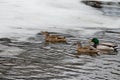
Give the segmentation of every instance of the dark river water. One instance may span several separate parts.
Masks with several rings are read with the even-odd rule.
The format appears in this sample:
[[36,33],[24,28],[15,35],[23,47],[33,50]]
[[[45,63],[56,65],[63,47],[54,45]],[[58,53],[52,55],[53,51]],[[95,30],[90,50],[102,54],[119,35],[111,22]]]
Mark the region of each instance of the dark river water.
[[[67,43],[58,43],[54,44],[50,43],[45,43],[44,41],[44,37],[40,33],[28,38],[26,41],[19,41],[11,40],[12,42],[5,40],[0,41],[0,47],[1,45],[0,54],[0,80],[120,80],[120,53],[118,48],[118,53],[108,54],[101,54],[98,56],[83,55],[79,55],[79,58],[74,55],[76,52],[76,46],[72,44],[77,41],[82,41],[83,44],[87,43],[88,40],[93,37],[97,37],[100,39],[101,43],[102,41],[115,42],[120,46],[120,29],[98,29],[101,31],[98,31],[94,34],[90,36],[78,36],[80,35],[80,31],[70,31],[70,33],[64,34],[60,33],[58,34],[63,35],[67,37]],[[85,29],[92,30],[96,30],[96,28],[87,28]]]

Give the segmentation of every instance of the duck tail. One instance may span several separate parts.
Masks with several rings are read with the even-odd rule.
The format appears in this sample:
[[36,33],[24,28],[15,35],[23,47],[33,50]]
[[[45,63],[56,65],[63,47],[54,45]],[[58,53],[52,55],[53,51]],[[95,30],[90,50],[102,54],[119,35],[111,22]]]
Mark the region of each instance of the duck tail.
[[118,52],[118,45],[114,40],[114,46],[113,49],[114,47],[114,52]]
[[117,51],[118,47],[114,47],[114,52],[118,52],[118,49]]

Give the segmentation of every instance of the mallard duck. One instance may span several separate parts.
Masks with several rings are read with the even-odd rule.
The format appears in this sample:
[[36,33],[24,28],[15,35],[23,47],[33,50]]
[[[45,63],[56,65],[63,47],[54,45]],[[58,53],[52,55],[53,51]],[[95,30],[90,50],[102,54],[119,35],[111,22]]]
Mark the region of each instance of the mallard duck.
[[50,35],[46,30],[45,32],[41,32],[44,36],[45,34],[45,41],[48,42],[54,42],[52,43],[57,42],[66,42],[67,41],[65,37],[64,36],[54,35]]
[[117,47],[118,45],[114,43],[107,43],[109,42],[105,43],[99,43],[99,39],[97,38],[93,38],[92,37],[91,42],[93,42],[93,47],[100,51],[104,53],[113,52],[117,52]]
[[98,55],[98,51],[90,46],[84,46],[84,48],[80,42],[77,42],[77,54],[79,55],[83,54],[90,55]]

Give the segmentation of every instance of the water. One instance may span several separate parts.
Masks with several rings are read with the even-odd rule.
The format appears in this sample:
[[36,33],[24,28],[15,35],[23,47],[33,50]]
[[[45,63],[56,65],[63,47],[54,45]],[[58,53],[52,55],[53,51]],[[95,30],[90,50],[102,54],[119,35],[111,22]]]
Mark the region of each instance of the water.
[[[3,80],[119,80],[120,76],[120,49],[118,49],[118,53],[106,54],[100,54],[100,56],[80,55],[77,58],[74,54],[76,53],[76,47],[73,43],[78,41],[82,41],[83,44],[87,43],[90,38],[94,37],[98,37],[102,42],[107,41],[112,42],[116,42],[120,47],[120,27],[119,29],[120,24],[120,20],[119,16],[109,16],[103,15],[103,13],[93,8],[87,6],[83,4],[78,0],[42,0],[28,0],[30,1],[24,0],[1,0],[0,3],[0,27],[1,25],[0,36],[1,38],[5,37],[9,38],[12,42],[10,42],[6,40],[0,41],[0,79]],[[62,35],[66,36],[67,40],[67,44],[63,43],[51,44],[45,44],[44,40],[44,36],[36,34],[42,31],[48,31],[60,33]]]
[[[100,56],[80,55],[79,54],[79,58],[74,55],[76,52],[76,47],[73,43],[81,40],[82,42],[83,43],[88,41],[89,40],[85,38],[87,37],[79,36],[74,36],[75,35],[73,34],[77,32],[73,30],[72,32],[71,30],[71,34],[67,34],[64,36],[73,35],[73,36],[69,37],[67,37],[68,42],[67,44],[63,43],[50,44],[52,43],[46,44],[44,42],[44,37],[41,35],[35,36],[31,36],[31,38],[28,38],[27,42],[23,42],[15,41],[11,43],[3,43],[2,42],[1,47],[3,47],[2,45],[10,47],[14,47],[14,48],[12,51],[14,54],[14,50],[15,48],[15,51],[17,47],[20,53],[16,52],[15,53],[19,53],[16,55],[9,56],[5,54],[1,55],[0,60],[0,75],[1,79],[5,80],[79,80],[105,80],[119,80],[120,76],[120,53],[104,54],[100,54]],[[98,29],[102,31],[100,31],[96,32],[96,34],[89,37],[89,38],[94,36],[95,38],[96,36],[102,41],[106,41],[106,40],[111,42],[115,41],[120,46],[119,38],[120,34],[116,31],[120,31],[120,29],[116,30],[109,30],[105,31],[101,29]],[[6,51],[4,48],[3,51]],[[112,34],[112,39],[111,37]],[[73,45],[72,47],[70,46]],[[104,35],[103,33],[104,31]]]
[[120,16],[120,4],[117,2],[112,2],[111,5],[105,4],[103,6],[102,10],[105,15],[112,16]]

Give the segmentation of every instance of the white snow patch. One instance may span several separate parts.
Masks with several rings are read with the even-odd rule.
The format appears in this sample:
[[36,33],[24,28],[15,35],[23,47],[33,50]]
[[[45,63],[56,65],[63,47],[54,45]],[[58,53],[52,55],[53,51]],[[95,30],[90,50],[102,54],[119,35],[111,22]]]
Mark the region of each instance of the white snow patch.
[[[115,17],[105,16],[99,11],[95,9],[85,5],[82,3],[80,3],[80,0],[28,0],[1,0],[0,3],[0,37],[20,37],[22,38],[30,36],[35,34],[40,31],[44,30],[48,29],[47,30],[51,29],[51,27],[66,29],[74,29],[84,27],[94,27],[113,28],[119,28],[120,24],[120,19],[119,17]],[[86,29],[85,31],[87,32]]]

